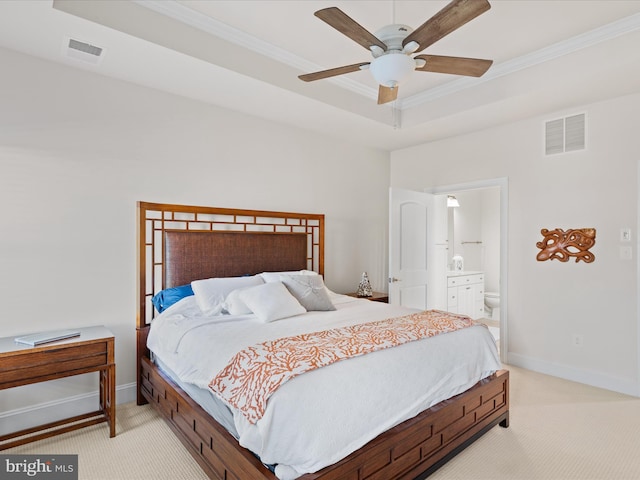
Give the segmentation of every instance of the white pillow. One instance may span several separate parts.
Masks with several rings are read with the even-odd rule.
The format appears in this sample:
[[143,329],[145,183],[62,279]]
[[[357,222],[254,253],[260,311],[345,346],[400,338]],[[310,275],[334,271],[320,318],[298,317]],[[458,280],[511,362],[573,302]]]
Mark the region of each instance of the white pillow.
[[281,275],[280,277],[282,282],[293,296],[294,296],[307,311],[332,311],[336,309],[331,300],[320,275]]
[[240,298],[239,294],[243,289],[236,289],[229,294],[226,298],[223,307],[229,314],[234,315],[238,315],[251,314],[252,312],[249,308]]
[[263,279],[258,275],[253,276],[233,277],[224,277],[193,281],[191,284],[197,303],[202,312],[208,315],[216,315],[221,313],[224,305],[224,301],[231,292],[240,288],[245,288],[259,285],[264,283]]
[[271,282],[249,288],[244,289],[239,292],[239,297],[254,314],[262,321],[266,323],[281,319],[298,315],[306,312],[306,310],[291,294],[282,282]]
[[263,279],[265,283],[274,282],[281,282],[280,275],[311,275],[315,276],[319,274],[315,271],[307,270],[301,270],[299,271],[293,271],[271,272],[264,272],[259,274]]

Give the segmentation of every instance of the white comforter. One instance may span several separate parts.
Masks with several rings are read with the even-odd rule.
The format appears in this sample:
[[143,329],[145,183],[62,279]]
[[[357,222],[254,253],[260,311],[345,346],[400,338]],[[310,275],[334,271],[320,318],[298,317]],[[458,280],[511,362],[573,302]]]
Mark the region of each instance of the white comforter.
[[[485,326],[475,326],[339,362],[298,376],[281,386],[270,398],[263,418],[253,425],[237,412],[233,412],[239,443],[259,456],[265,464],[277,464],[275,474],[282,480],[293,479],[305,473],[314,472],[343,458],[383,432],[435,404],[469,388],[479,380],[501,368],[494,339]],[[154,319],[148,339],[148,347],[183,381],[205,389],[217,372],[224,368],[231,357],[245,347],[271,339],[404,315],[412,311],[380,303],[336,295],[331,298],[338,309],[333,312],[314,312],[270,323],[262,323],[253,315],[208,317],[203,315],[192,296],[182,300]]]

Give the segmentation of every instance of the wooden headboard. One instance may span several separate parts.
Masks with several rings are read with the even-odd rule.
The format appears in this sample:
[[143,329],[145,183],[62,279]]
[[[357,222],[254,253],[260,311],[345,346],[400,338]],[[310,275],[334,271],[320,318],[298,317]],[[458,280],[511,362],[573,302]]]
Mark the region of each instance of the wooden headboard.
[[217,277],[226,277],[252,275],[267,271],[287,271],[307,269],[307,233],[224,232],[216,231],[177,231],[171,230],[164,233],[163,284],[165,288],[187,284],[194,280]]
[[152,321],[155,312],[150,299],[163,288],[187,284],[196,279],[247,275],[268,271],[282,271],[308,269],[324,274],[324,215],[189,206],[138,202],[137,207],[138,231],[137,265],[138,269],[137,286],[137,329],[143,329]]

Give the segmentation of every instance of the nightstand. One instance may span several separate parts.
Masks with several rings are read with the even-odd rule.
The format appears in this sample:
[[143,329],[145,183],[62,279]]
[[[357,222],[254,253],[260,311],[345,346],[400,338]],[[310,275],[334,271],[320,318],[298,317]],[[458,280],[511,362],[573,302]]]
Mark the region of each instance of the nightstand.
[[114,335],[106,328],[102,326],[73,329],[80,332],[80,336],[54,342],[33,346],[16,343],[13,337],[0,338],[0,390],[93,372],[99,372],[100,396],[100,409],[94,412],[75,416],[70,418],[0,436],[0,451],[5,449],[99,423],[108,422],[110,437],[115,437],[115,382]]
[[346,295],[354,297],[385,303],[388,303],[388,293],[376,292],[372,292],[372,296],[370,297],[358,297],[356,293],[354,291],[353,293],[349,293]]

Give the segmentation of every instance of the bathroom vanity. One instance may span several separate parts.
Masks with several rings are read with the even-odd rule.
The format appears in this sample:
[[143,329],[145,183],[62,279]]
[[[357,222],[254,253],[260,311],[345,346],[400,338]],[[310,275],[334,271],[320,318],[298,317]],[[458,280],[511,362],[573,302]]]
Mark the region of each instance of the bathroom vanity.
[[484,273],[475,271],[449,271],[447,274],[447,308],[448,312],[463,314],[475,319],[480,318],[484,316]]

